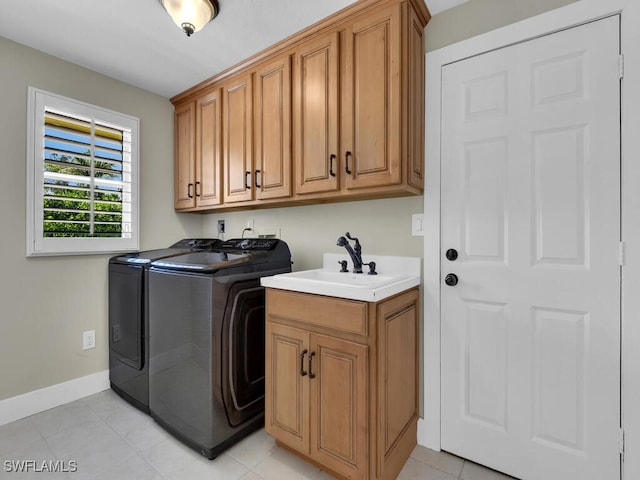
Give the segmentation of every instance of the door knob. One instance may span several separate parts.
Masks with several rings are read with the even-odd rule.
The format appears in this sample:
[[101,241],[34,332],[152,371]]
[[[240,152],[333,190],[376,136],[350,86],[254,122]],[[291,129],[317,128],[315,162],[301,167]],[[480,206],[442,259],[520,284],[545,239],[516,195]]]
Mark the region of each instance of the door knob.
[[446,258],[450,261],[454,261],[458,258],[458,254],[457,250],[453,249],[448,249],[446,252]]
[[453,286],[457,285],[459,280],[458,279],[457,275],[450,273],[451,274],[447,274],[445,278],[445,283],[449,286]]

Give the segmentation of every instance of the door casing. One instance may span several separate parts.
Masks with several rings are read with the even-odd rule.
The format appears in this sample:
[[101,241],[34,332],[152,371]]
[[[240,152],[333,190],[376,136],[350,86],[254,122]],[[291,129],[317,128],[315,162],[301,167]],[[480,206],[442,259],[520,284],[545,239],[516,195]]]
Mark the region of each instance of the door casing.
[[624,76],[622,81],[621,130],[622,177],[621,181],[622,201],[622,339],[622,415],[621,424],[624,431],[624,458],[623,479],[640,478],[640,412],[632,403],[640,394],[640,349],[633,347],[640,343],[640,322],[636,320],[640,307],[640,232],[640,189],[636,186],[640,178],[640,163],[636,158],[640,149],[640,83],[640,33],[636,27],[640,22],[640,0],[582,0],[575,3],[426,54],[425,147],[424,241],[424,326],[423,330],[424,354],[423,417],[418,426],[418,444],[440,451],[440,380],[440,290],[441,286],[440,203],[440,168],[441,70],[444,65],[516,43],[525,41],[615,14],[621,14],[621,50],[624,57]]

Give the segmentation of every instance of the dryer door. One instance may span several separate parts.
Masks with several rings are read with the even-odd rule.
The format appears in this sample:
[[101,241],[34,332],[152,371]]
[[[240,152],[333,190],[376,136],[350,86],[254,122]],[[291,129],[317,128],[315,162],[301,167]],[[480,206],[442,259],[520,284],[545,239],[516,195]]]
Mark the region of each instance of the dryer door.
[[265,297],[264,288],[260,286],[258,279],[245,282],[236,283],[230,289],[225,314],[222,336],[222,390],[229,423],[236,426],[264,411],[265,334]]

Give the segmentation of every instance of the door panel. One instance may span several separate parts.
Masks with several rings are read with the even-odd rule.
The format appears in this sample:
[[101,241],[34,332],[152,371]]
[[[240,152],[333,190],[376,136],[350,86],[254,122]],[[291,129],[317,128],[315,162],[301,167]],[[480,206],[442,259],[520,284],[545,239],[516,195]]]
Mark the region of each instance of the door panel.
[[197,101],[196,110],[196,124],[197,128],[196,141],[196,178],[195,189],[196,207],[218,205],[222,202],[221,181],[222,148],[221,125],[222,110],[221,105],[221,94],[219,88],[213,92]]
[[338,59],[338,33],[332,33],[302,46],[295,56],[295,78],[296,98],[294,107],[296,166],[296,194],[303,194],[333,191],[339,189],[338,162],[338,86],[339,82]]
[[192,208],[195,204],[194,190],[195,174],[194,162],[195,152],[195,106],[193,102],[176,108],[174,116],[175,127],[174,138],[174,185],[174,200],[175,208]]
[[442,286],[442,448],[525,480],[612,479],[620,477],[618,442],[620,419],[620,283],[619,249],[620,233],[619,18],[613,17],[451,64],[443,68],[442,129],[442,251],[453,247],[461,253],[454,262],[442,257],[442,274],[454,273],[460,281],[456,286]]
[[353,189],[397,184],[401,182],[401,164],[400,153],[401,123],[391,120],[400,118],[401,103],[400,94],[400,45],[401,37],[400,27],[401,17],[399,4],[354,24],[352,29],[346,29],[348,65],[353,65],[347,72],[344,110],[347,122],[344,132],[345,157],[345,163],[347,189]]
[[[314,360],[309,363],[310,383],[310,430],[312,434],[310,442],[310,453],[312,457],[336,472],[348,478],[368,478],[366,460],[369,447],[366,433],[368,417],[367,401],[362,398],[368,396],[367,366],[367,357],[368,347],[350,342],[320,335],[311,335],[310,353]],[[315,378],[310,377],[315,373]]]
[[252,200],[252,173],[253,169],[252,148],[252,90],[251,75],[246,75],[223,87],[224,176],[224,203]]
[[287,55],[257,70],[255,74],[256,88],[255,114],[256,132],[256,168],[260,172],[254,172],[254,180],[257,199],[279,198],[291,196],[291,151],[292,147],[291,136],[291,57]]
[[301,330],[273,323],[267,321],[266,330],[266,340],[268,344],[266,349],[265,404],[265,431],[275,438],[304,453],[309,453],[309,399],[307,374],[301,376],[301,369],[306,366],[300,363],[308,352],[309,334]]

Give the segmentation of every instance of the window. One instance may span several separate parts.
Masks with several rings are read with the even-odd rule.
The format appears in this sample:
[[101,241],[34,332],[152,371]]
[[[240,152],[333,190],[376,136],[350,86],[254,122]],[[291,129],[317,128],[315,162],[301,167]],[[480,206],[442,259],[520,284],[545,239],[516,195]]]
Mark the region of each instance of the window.
[[28,95],[27,196],[27,256],[117,252],[139,250],[138,217],[138,119],[29,87]]

